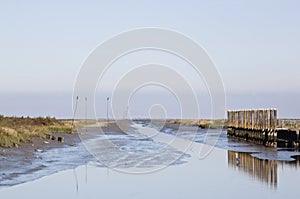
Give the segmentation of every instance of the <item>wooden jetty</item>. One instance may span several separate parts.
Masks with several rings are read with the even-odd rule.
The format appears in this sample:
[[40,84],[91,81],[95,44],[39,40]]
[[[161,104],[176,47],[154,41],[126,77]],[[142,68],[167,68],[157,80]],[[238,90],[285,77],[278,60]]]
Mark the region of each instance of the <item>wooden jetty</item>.
[[299,148],[299,130],[293,129],[277,128],[278,124],[277,113],[277,109],[258,109],[256,110],[233,110],[228,111],[227,115],[228,119],[228,136],[233,137],[241,138],[246,140],[263,144],[266,146],[272,146],[292,148]]

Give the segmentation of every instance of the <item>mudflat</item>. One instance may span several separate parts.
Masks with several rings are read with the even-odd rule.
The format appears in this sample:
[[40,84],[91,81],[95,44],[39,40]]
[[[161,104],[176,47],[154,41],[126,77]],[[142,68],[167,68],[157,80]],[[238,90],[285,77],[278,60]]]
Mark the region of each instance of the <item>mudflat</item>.
[[[76,129],[73,133],[48,133],[47,136],[33,136],[30,141],[25,142],[21,142],[17,145],[13,147],[0,147],[0,186],[9,186],[22,183],[31,179],[25,178],[19,181],[19,178],[25,175],[29,175],[37,171],[49,169],[45,167],[52,167],[50,173],[60,172],[61,168],[56,166],[67,165],[74,167],[84,164],[92,159],[91,155],[85,150],[84,146],[81,145],[80,132],[84,132],[87,127],[89,131],[97,131],[98,125],[89,125]],[[115,122],[108,122],[99,121],[99,123],[104,132],[109,131],[124,133]],[[36,177],[41,177],[48,174],[46,173]],[[68,151],[73,151],[69,155]],[[66,170],[69,167],[65,167]]]

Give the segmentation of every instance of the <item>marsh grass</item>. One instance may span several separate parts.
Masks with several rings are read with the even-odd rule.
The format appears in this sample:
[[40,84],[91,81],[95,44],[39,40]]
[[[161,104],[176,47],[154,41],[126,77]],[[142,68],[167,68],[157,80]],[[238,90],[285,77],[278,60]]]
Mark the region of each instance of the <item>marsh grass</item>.
[[[209,129],[207,128],[216,129],[223,129],[227,128],[228,121],[225,119],[202,119],[196,120],[192,119],[188,120],[172,119],[174,120],[168,120],[168,122],[175,123],[179,123],[183,125],[195,126],[199,126],[200,128]],[[284,128],[298,130],[300,129],[300,119],[278,119],[277,122],[277,128]]]
[[278,119],[277,126],[279,128],[297,129],[299,130],[300,128],[300,119]]
[[55,118],[48,117],[44,118],[40,117],[35,118],[25,117],[5,117],[0,114],[0,147],[12,147],[17,146],[22,143],[30,142],[33,137],[40,137],[44,138],[47,134],[58,133],[73,133],[73,128],[70,122],[66,120],[67,121],[58,120]]
[[174,120],[168,120],[168,122],[175,123],[179,123],[183,125],[192,126],[197,126],[204,129],[209,129],[207,128],[214,129],[220,129],[227,128],[227,120],[223,119],[201,119],[197,120],[193,119],[188,120],[182,120],[176,119]]

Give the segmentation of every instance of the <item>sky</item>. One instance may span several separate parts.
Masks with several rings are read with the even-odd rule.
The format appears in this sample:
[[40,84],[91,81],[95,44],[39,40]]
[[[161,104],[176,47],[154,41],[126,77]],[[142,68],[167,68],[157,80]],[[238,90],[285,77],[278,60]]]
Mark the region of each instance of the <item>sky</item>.
[[[156,0],[148,1],[143,0],[135,1],[55,1],[29,1],[0,0],[0,98],[0,114],[8,115],[53,116],[60,118],[72,118],[72,94],[77,76],[83,63],[92,51],[101,43],[117,34],[137,28],[150,27],[166,28],[177,31],[191,38],[203,47],[215,64],[222,78],[225,89],[227,109],[251,108],[278,108],[280,117],[291,118],[300,118],[300,24],[299,1],[260,0],[246,1],[231,0],[225,1],[218,0],[204,1],[160,1]],[[99,102],[99,117],[104,117],[105,103]],[[204,103],[203,117],[209,117],[209,108]],[[144,111],[136,109],[134,113],[140,117],[144,116]],[[143,107],[142,97],[137,103],[137,107]],[[168,117],[175,117],[179,113],[173,112]],[[149,94],[143,100],[155,95]],[[164,102],[169,99],[165,97]]]

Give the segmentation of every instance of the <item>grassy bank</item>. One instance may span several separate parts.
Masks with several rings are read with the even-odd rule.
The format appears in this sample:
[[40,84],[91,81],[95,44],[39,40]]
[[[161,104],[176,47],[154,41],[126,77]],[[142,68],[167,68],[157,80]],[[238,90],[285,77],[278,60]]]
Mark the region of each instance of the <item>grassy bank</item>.
[[278,122],[277,127],[280,128],[296,129],[300,129],[300,119],[278,119]]
[[47,134],[58,133],[73,133],[73,128],[70,121],[64,120],[64,121],[53,118],[48,117],[44,118],[40,117],[36,118],[22,117],[5,117],[0,114],[0,147],[13,147],[18,145],[23,142],[30,142],[33,137],[46,137]]
[[[227,128],[227,120],[225,119],[208,119],[190,120],[184,120],[175,119],[171,120],[168,120],[168,122],[175,123],[180,123],[184,125],[191,126],[199,126],[197,127],[208,129],[206,128],[216,129]],[[300,119],[278,119],[277,124],[277,128],[298,129],[300,129]]]
[[175,123],[179,123],[183,125],[192,126],[197,126],[204,129],[209,129],[207,128],[214,129],[220,129],[227,128],[227,120],[223,119],[214,119],[216,120],[209,119],[189,120],[183,120],[175,119],[173,120],[168,120],[168,122]]

